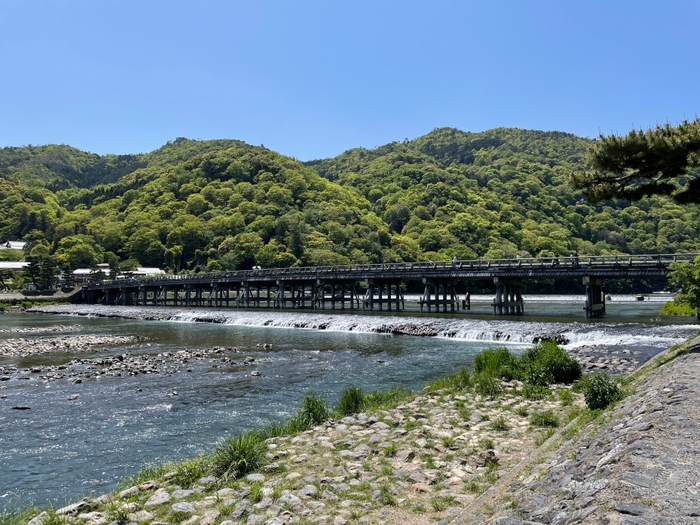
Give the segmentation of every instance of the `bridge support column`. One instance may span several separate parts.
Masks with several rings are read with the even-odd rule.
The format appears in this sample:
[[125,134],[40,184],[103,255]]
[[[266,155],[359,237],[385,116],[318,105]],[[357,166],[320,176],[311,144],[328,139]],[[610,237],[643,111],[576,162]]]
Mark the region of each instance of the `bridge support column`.
[[[394,308],[398,311],[403,310],[404,302],[401,295],[400,280],[368,280],[368,286],[363,303],[363,309],[375,310],[375,305],[379,311],[383,311],[385,303],[389,312]],[[351,290],[350,300],[352,305],[352,300],[355,293],[353,283]],[[386,297],[383,296],[386,289]]]
[[[440,312],[441,305],[444,313],[448,313],[448,307],[450,312],[454,312],[458,306],[458,300],[456,294],[455,283],[455,279],[431,279],[423,278],[423,282],[425,286],[423,296],[420,300],[421,312],[426,305],[429,312],[431,312],[434,305],[436,312]],[[442,298],[439,297],[442,293]]]
[[583,276],[583,283],[586,287],[586,300],[584,308],[586,318],[590,318],[599,317],[605,314],[605,295],[603,289],[603,279],[587,276]]
[[521,279],[514,278],[494,277],[494,282],[496,285],[496,295],[492,305],[494,309],[494,315],[520,315],[524,313],[524,304],[521,292]]

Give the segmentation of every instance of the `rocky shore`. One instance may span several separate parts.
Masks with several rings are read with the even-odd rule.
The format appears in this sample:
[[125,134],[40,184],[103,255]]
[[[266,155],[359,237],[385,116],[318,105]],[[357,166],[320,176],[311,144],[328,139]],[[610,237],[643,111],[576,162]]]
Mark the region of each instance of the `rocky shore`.
[[74,359],[65,364],[55,365],[34,366],[30,368],[20,368],[14,365],[0,366],[0,381],[21,380],[39,380],[45,382],[68,379],[74,383],[80,383],[85,379],[93,379],[103,377],[130,377],[142,374],[173,374],[184,371],[191,372],[190,363],[197,361],[212,361],[215,368],[229,368],[250,366],[261,362],[249,355],[236,361],[228,355],[239,353],[236,347],[214,347],[216,348],[193,351],[182,350],[175,352],[164,352],[156,354],[137,354],[127,353],[95,358]]
[[138,336],[108,336],[86,335],[79,335],[75,336],[64,336],[45,338],[16,338],[0,341],[0,356],[7,357],[26,357],[36,355],[61,352],[62,353],[92,352],[97,347],[111,345],[120,345],[138,342],[142,338]]
[[[700,447],[697,443],[700,419],[697,397],[700,390],[700,336],[681,347],[663,353],[639,371],[626,386],[631,395],[599,416],[582,410],[583,399],[565,387],[554,387],[554,396],[537,402],[521,397],[519,382],[502,382],[503,393],[494,399],[448,390],[429,390],[397,406],[331,421],[297,435],[268,439],[267,462],[260,471],[235,481],[210,476],[188,477],[197,463],[187,462],[158,470],[113,493],[87,499],[59,510],[59,516],[73,516],[78,523],[89,525],[128,523],[143,525],[209,525],[311,523],[342,525],[365,523],[386,525],[437,524],[559,525],[571,523],[625,525],[697,523],[700,512]],[[50,514],[39,514],[28,525],[40,525]]]
[[[419,395],[394,408],[333,420],[301,434],[268,440],[268,461],[261,471],[234,482],[207,475],[188,485],[177,485],[178,469],[151,480],[62,509],[61,513],[76,515],[84,524],[101,525],[114,522],[115,508],[123,510],[129,522],[142,524],[177,523],[208,525],[219,523],[273,524],[288,523],[322,523],[345,525],[349,523],[428,523],[453,519],[481,492],[534,451],[550,434],[549,427],[534,426],[529,419],[534,414],[549,411],[553,418],[564,422],[573,406],[555,396],[545,401],[528,401],[518,394],[521,383],[502,383],[505,392],[497,400],[440,392]],[[574,407],[582,404],[581,396],[575,395]],[[36,517],[30,525],[38,525],[42,520]]]

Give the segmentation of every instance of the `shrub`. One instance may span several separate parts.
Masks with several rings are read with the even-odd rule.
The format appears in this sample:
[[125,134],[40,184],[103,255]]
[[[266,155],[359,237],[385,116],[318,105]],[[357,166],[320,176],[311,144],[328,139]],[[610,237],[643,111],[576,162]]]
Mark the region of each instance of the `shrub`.
[[551,409],[539,412],[536,412],[530,416],[530,423],[534,426],[547,428],[546,427],[554,428],[560,425],[559,418],[555,415]]
[[249,431],[228,438],[218,444],[213,452],[211,460],[215,474],[231,479],[239,478],[259,469],[264,464],[267,447],[263,434],[257,431]]
[[342,393],[335,408],[335,412],[341,417],[342,417],[361,412],[366,404],[365,394],[361,389],[355,386],[348,386]]
[[518,363],[525,372],[526,381],[536,385],[545,386],[552,383],[572,383],[581,377],[581,366],[579,362],[570,356],[554,342],[549,341],[538,344],[524,352]]
[[328,419],[330,414],[326,401],[319,395],[309,391],[302,400],[299,415],[300,419],[306,424],[308,428],[318,425]]
[[492,376],[482,372],[474,375],[474,384],[475,392],[485,397],[497,397],[502,391],[499,381]]
[[604,373],[599,372],[587,377],[582,383],[585,401],[589,409],[594,410],[606,408],[612,403],[622,398],[622,393],[616,384]]
[[551,396],[551,392],[548,387],[529,383],[524,383],[521,393],[524,398],[531,400],[540,400],[545,399]]
[[474,370],[475,374],[484,374],[496,378],[510,380],[519,377],[517,363],[517,359],[512,355],[508,349],[503,347],[485,350],[476,355],[474,361]]
[[428,389],[433,391],[447,389],[465,390],[471,387],[471,377],[468,369],[463,368],[458,371],[445,377],[439,378],[428,385]]

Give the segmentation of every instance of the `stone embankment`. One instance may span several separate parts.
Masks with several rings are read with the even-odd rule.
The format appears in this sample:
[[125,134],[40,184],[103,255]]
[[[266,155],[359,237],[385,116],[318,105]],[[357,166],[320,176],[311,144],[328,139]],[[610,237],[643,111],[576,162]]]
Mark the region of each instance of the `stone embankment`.
[[631,385],[633,393],[599,419],[578,429],[576,434],[559,446],[541,452],[539,460],[521,472],[515,481],[496,487],[488,502],[480,501],[454,521],[455,525],[483,523],[502,525],[516,525],[538,523],[557,525],[578,523],[585,524],[635,525],[654,524],[700,524],[700,411],[700,336],[678,349],[668,351],[660,355],[639,372],[637,381]]

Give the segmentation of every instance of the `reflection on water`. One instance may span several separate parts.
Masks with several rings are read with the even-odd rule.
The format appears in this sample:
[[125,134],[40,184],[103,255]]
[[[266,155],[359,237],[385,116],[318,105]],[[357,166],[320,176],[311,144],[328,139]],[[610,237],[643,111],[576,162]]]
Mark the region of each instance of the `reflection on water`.
[[[3,328],[79,324],[78,334],[142,335],[148,339],[135,345],[100,350],[97,356],[128,352],[152,354],[217,346],[235,346],[241,349],[235,360],[251,355],[260,361],[253,367],[214,368],[211,360],[189,362],[189,370],[170,375],[158,374],[85,380],[81,385],[66,381],[14,380],[0,382],[0,507],[71,499],[112,489],[120,477],[134,473],[145,463],[158,463],[194,455],[206,449],[223,435],[285,417],[294,411],[301,396],[310,389],[323,395],[332,403],[346,386],[353,384],[366,388],[385,388],[401,384],[417,390],[427,381],[470,363],[475,353],[487,346],[506,343],[520,350],[538,333],[566,333],[570,345],[603,343],[645,348],[651,354],[693,334],[699,327],[675,318],[673,325],[655,321],[660,303],[609,303],[607,319],[584,324],[579,304],[563,301],[544,305],[531,301],[527,303],[529,315],[515,320],[493,320],[487,304],[476,303],[473,313],[424,317],[361,315],[346,316],[330,312],[309,315],[292,312],[224,311],[230,324],[209,324],[186,322],[193,312],[180,313],[178,322],[153,322],[116,319],[41,315],[2,315]],[[439,337],[410,337],[371,333],[374,325],[409,322],[434,324],[440,331]],[[0,358],[0,366],[15,365],[19,367],[64,363],[75,357],[93,357],[97,354],[47,355],[22,359]],[[2,332],[0,338],[29,337],[33,334]],[[16,405],[31,406],[31,411],[11,410]],[[291,328],[301,320],[309,329]],[[272,342],[272,349],[255,346]],[[262,373],[260,377],[250,376],[253,369]],[[313,329],[316,323],[325,324],[324,329]]]

